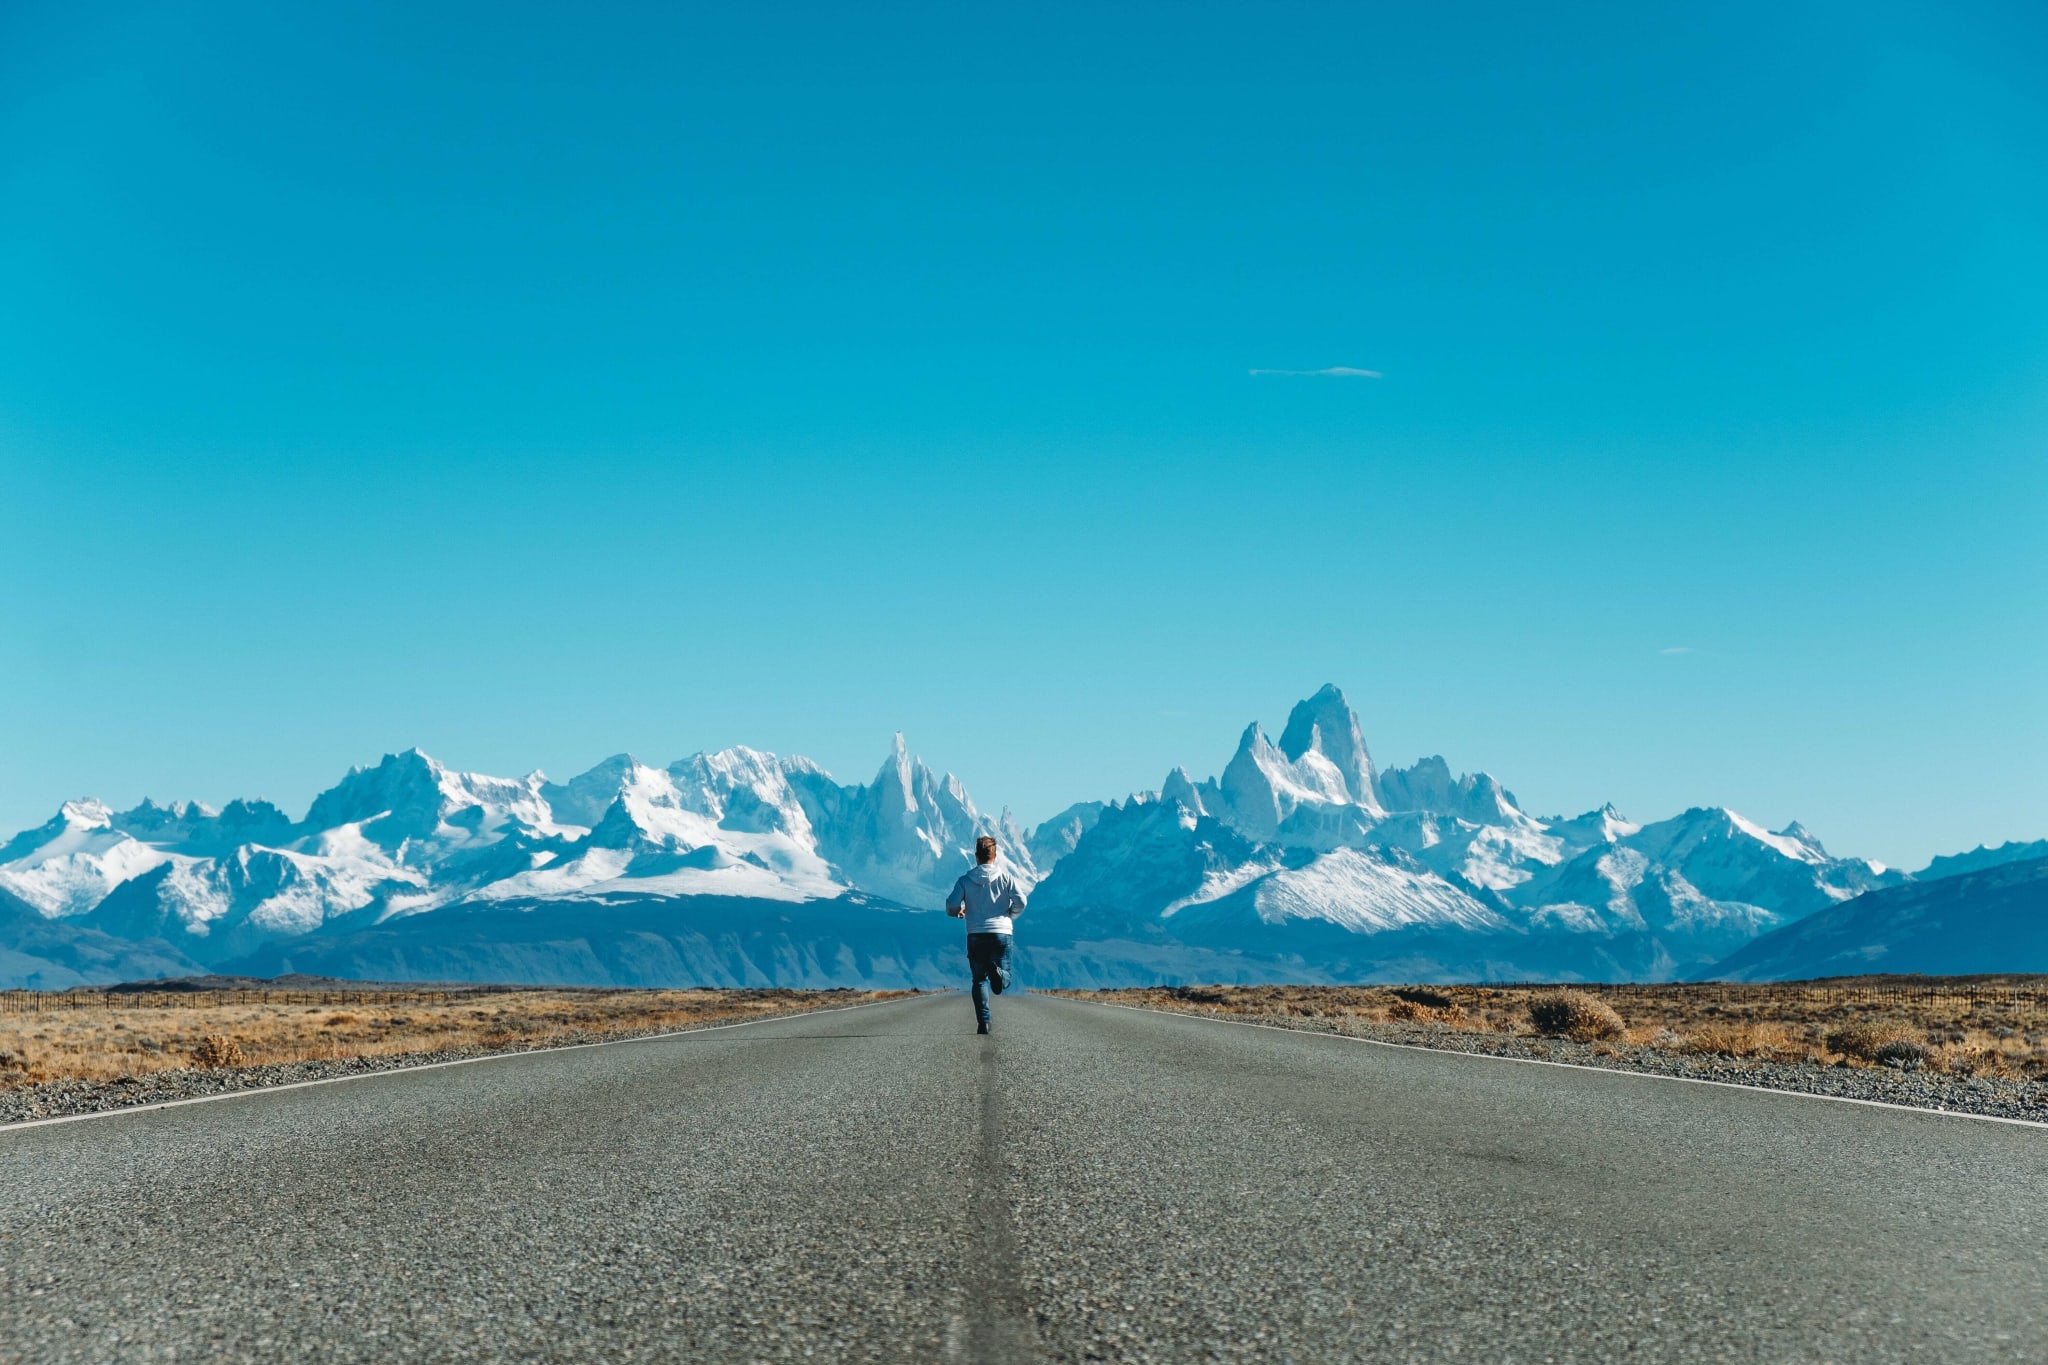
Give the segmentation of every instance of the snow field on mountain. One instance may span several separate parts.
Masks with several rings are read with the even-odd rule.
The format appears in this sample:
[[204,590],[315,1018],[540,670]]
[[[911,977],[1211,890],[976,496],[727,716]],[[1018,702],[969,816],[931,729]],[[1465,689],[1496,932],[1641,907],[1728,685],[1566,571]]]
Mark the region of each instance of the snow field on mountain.
[[1359,933],[1373,933],[1424,925],[1493,932],[1507,927],[1503,918],[1434,875],[1406,870],[1356,850],[1342,849],[1320,855],[1305,867],[1278,870],[1260,879],[1252,901],[1260,917],[1270,924],[1294,919],[1319,919]]
[[112,811],[96,800],[66,802],[52,821],[37,829],[21,833],[0,852],[0,886],[52,917],[86,913],[114,887],[163,863],[168,855],[113,828]]

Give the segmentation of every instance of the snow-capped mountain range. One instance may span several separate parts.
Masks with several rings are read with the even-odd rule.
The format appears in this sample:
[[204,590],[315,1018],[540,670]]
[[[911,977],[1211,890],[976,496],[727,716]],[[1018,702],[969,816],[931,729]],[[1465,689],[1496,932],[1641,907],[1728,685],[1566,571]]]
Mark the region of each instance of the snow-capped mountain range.
[[1489,774],[1454,776],[1441,757],[1380,771],[1343,693],[1329,685],[1293,708],[1276,742],[1253,723],[1218,776],[1198,781],[1177,767],[1155,791],[1079,803],[1031,830],[981,811],[955,776],[938,776],[897,741],[872,782],[846,786],[807,759],[733,748],[654,767],[622,753],[565,782],[455,772],[413,749],[351,772],[295,821],[269,802],[143,804],[125,812],[80,799],[0,850],[0,981],[52,985],[121,975],[126,944],[158,975],[167,964],[405,977],[829,984],[951,981],[956,929],[936,909],[982,833],[996,837],[1013,872],[1035,889],[1023,941],[1035,980],[1058,981],[1579,977],[1668,977],[1700,972],[1770,929],[1910,877],[1863,859],[1833,857],[1797,823],[1773,832],[1720,807],[1639,825],[1608,806],[1572,818],[1532,816]]
[[979,834],[993,834],[1033,881],[1031,854],[1012,822],[981,816],[956,777],[940,777],[908,754],[899,735],[892,755],[868,786],[842,786],[810,761],[735,748],[653,768],[623,753],[560,785],[538,772],[517,780],[453,771],[414,749],[352,771],[295,822],[267,802],[235,802],[219,812],[193,802],[116,812],[94,800],[68,801],[53,819],[0,847],[0,888],[42,913],[132,938],[160,937],[205,957],[341,924],[383,923],[465,902],[716,896],[798,902],[861,893],[918,905],[944,895]]

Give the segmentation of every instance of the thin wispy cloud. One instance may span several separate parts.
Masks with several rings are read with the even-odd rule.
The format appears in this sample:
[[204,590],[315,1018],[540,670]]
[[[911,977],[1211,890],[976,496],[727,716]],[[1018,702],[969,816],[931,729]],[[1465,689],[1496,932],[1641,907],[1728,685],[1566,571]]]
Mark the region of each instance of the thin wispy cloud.
[[1320,369],[1305,370],[1254,368],[1248,372],[1253,376],[1326,377],[1379,379],[1384,377],[1380,371],[1342,366],[1337,366]]

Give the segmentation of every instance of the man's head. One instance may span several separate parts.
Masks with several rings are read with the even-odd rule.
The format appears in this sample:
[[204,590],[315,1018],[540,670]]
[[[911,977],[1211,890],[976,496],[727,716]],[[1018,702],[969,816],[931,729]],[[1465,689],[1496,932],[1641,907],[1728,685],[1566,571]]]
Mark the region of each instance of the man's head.
[[998,853],[998,845],[995,838],[985,835],[979,837],[976,842],[976,859],[978,864],[988,864],[994,862]]

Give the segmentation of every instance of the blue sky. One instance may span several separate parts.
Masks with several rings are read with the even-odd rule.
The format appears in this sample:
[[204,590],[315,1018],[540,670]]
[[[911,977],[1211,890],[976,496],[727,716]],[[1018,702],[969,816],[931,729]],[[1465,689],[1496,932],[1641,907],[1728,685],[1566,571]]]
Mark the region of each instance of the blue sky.
[[1241,727],[1334,680],[1352,696],[1383,764],[1431,753],[1497,774],[1539,813],[1614,802],[1639,819],[1715,802],[1892,863],[2048,831],[2048,436],[2048,10],[1999,5],[779,7],[12,5],[0,23],[0,829],[39,822],[65,797],[271,797],[295,810],[349,766],[412,744],[469,769],[566,775],[623,748],[655,761],[734,742],[813,755],[845,779],[869,777],[893,732],[1023,818],[1223,765]]

